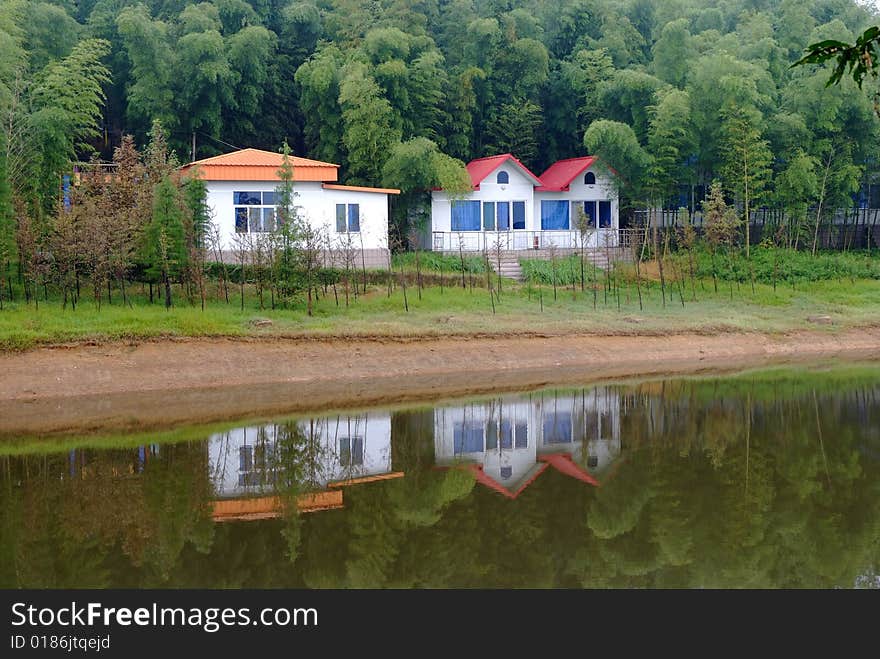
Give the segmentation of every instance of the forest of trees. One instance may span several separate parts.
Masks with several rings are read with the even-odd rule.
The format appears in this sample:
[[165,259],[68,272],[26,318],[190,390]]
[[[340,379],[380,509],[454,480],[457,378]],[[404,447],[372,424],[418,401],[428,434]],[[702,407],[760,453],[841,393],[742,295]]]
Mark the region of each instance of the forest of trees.
[[536,171],[561,158],[596,152],[623,174],[625,196],[635,204],[698,207],[710,183],[717,178],[740,207],[776,206],[797,223],[817,222],[831,209],[869,203],[880,149],[880,122],[874,102],[878,81],[869,75],[861,88],[848,76],[828,87],[834,63],[794,65],[811,43],[836,39],[850,44],[880,17],[854,0],[570,0],[550,3],[531,0],[171,0],[140,2],[131,0],[0,0],[0,267],[27,259],[27,250],[50,250],[65,179],[75,164],[96,157],[109,162],[131,134],[133,147],[144,150],[155,122],[162,126],[179,163],[245,146],[277,150],[286,142],[294,153],[342,164],[340,178],[350,183],[394,186],[403,190],[392,211],[398,235],[405,235],[424,191],[460,174],[462,161],[509,150]]

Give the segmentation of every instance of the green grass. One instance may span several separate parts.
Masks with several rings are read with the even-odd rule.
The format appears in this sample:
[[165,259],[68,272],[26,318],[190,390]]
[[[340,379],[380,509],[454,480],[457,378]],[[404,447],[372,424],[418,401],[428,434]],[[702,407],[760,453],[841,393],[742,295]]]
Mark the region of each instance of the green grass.
[[[459,255],[422,251],[417,253],[411,252],[397,253],[392,256],[392,265],[395,271],[406,270],[416,270],[416,260],[418,259],[421,270],[428,272],[461,273],[462,269],[462,259]],[[464,255],[464,273],[486,273],[486,261],[482,256]]]
[[[280,310],[260,309],[252,290],[247,297],[245,311],[240,310],[236,290],[229,305],[212,297],[205,310],[182,303],[167,312],[159,303],[151,305],[140,294],[133,298],[133,308],[104,303],[99,310],[89,301],[63,311],[59,300],[41,301],[38,309],[22,302],[5,303],[0,315],[0,350],[22,350],[45,344],[137,340],[164,337],[400,337],[545,333],[648,334],[683,332],[745,331],[778,332],[807,328],[831,331],[846,327],[876,325],[880,319],[880,281],[866,279],[807,282],[794,287],[757,284],[754,296],[749,285],[724,282],[715,294],[710,279],[697,282],[695,302],[689,284],[684,291],[684,308],[675,285],[668,285],[666,304],[662,302],[659,282],[642,282],[643,310],[639,309],[635,284],[622,284],[618,294],[606,294],[600,283],[594,299],[592,290],[559,286],[554,300],[552,288],[504,281],[501,296],[494,299],[495,314],[483,276],[473,275],[474,287],[425,287],[420,300],[416,287],[407,288],[408,312],[404,310],[403,291],[398,287],[389,298],[385,286],[375,285],[346,308],[340,291],[338,307],[331,289],[315,303],[314,316],[308,317],[302,302],[295,309]],[[831,315],[833,325],[817,325],[807,322],[807,316]],[[254,326],[253,321],[266,318],[273,322],[267,327]]]

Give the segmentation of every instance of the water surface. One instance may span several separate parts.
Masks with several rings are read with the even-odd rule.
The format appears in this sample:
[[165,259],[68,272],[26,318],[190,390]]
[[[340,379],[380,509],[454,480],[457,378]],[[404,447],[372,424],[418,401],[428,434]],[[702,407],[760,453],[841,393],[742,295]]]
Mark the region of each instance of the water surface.
[[177,434],[197,439],[172,442],[145,435],[16,444],[0,458],[0,587],[685,587],[877,587],[880,564],[880,364],[855,366],[779,369],[730,376],[674,379],[526,392],[393,410],[354,410],[189,429]]

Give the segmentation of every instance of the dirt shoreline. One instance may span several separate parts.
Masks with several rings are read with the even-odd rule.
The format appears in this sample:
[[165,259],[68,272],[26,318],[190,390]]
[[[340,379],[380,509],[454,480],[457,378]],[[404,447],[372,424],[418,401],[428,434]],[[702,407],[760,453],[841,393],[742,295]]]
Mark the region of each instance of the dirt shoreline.
[[801,331],[777,335],[745,333],[706,335],[684,333],[665,336],[611,336],[579,335],[494,338],[453,338],[394,341],[373,339],[291,340],[192,340],[45,348],[28,352],[0,354],[0,437],[43,435],[73,432],[169,429],[184,423],[216,422],[335,408],[401,404],[496,391],[511,391],[550,385],[571,385],[618,378],[737,370],[765,365],[831,359],[880,359],[880,327],[831,332]]

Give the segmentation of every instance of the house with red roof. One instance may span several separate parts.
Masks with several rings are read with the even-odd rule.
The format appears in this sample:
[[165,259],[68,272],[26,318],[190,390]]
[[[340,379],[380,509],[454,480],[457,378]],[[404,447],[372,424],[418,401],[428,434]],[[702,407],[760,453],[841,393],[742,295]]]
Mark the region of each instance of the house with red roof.
[[[389,197],[400,192],[394,189],[342,185],[337,181],[339,165],[290,155],[289,160],[293,170],[294,208],[322,237],[330,252],[354,249],[358,250],[358,263],[368,266],[387,267],[389,258],[388,231]],[[238,245],[268,234],[276,227],[278,199],[279,173],[283,160],[283,154],[248,148],[188,163],[181,168],[183,175],[201,177],[207,183],[207,202],[219,232],[221,250],[226,254]]]
[[435,461],[440,468],[461,468],[472,472],[478,483],[510,499],[516,498],[547,470],[551,469],[589,485],[596,486],[620,453],[620,403],[618,394],[609,388],[596,388],[579,392],[542,392],[438,408],[434,412]]
[[453,196],[442,190],[432,191],[431,233],[430,246],[435,251],[524,250],[559,248],[565,250],[587,247],[617,246],[619,222],[618,196],[615,171],[592,155],[557,161],[538,177],[513,155],[509,153],[473,160],[466,165],[474,190],[463,196]]

